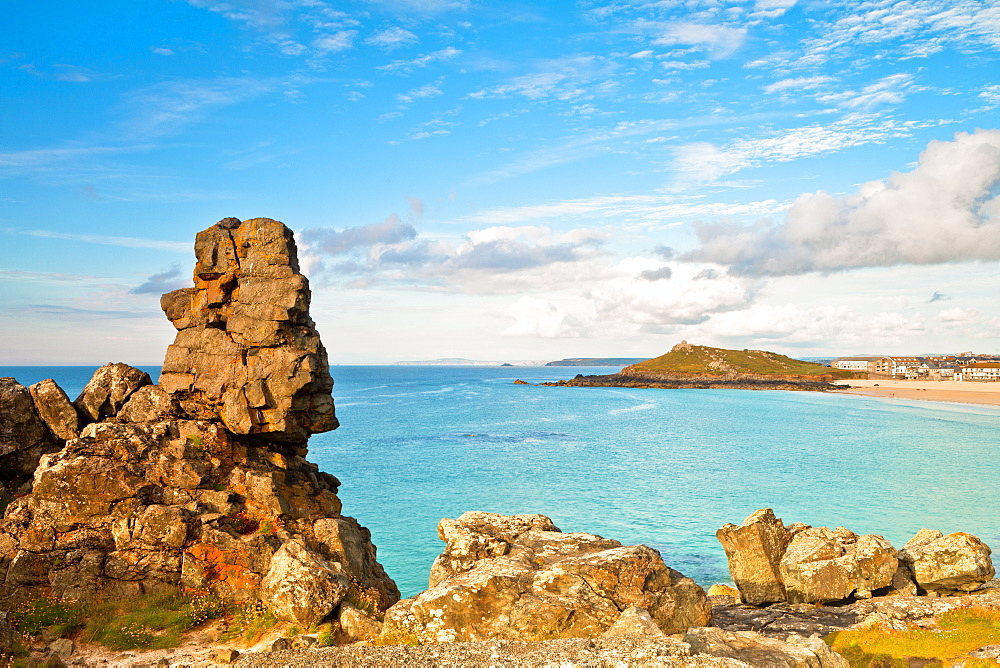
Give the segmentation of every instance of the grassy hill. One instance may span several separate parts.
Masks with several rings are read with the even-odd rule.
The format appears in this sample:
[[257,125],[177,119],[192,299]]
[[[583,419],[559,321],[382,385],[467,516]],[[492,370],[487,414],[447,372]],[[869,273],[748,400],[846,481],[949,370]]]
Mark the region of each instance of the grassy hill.
[[777,353],[758,350],[733,350],[693,345],[682,342],[666,354],[628,367],[623,372],[635,371],[669,375],[676,374],[718,375],[737,374],[791,375],[812,376],[831,375],[835,377],[851,378],[851,372],[835,369],[818,364],[794,359]]

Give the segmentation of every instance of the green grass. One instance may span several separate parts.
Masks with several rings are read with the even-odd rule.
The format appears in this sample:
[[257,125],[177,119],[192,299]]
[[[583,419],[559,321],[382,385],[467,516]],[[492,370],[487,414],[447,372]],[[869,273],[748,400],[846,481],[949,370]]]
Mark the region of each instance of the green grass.
[[[831,633],[826,639],[827,643],[850,662],[851,666],[887,668],[907,665],[906,657],[914,657],[936,660],[943,666],[950,665],[952,660],[960,659],[983,645],[1000,644],[1000,611],[981,607],[972,607],[945,612],[940,617],[936,628],[927,629],[914,627],[905,631],[898,631],[879,626]],[[966,667],[997,665],[993,660],[966,659],[962,661]]]
[[731,350],[701,346],[676,346],[671,352],[629,367],[645,371],[666,374],[691,374],[720,376],[731,373],[778,375],[802,375],[811,376],[832,375],[839,378],[850,378],[853,374],[849,371],[840,370],[814,363],[798,360],[772,352],[752,350]]
[[183,633],[205,622],[222,616],[226,611],[226,606],[213,596],[191,597],[172,592],[148,595],[137,599],[106,601],[94,604],[86,610],[82,639],[102,644],[110,649],[118,651],[141,649],[165,649],[178,646]]
[[251,601],[235,608],[226,630],[220,638],[221,642],[239,639],[251,644],[266,631],[274,627],[279,621],[272,611],[259,601]]
[[56,637],[68,634],[78,628],[81,622],[81,612],[78,606],[46,598],[39,598],[22,602],[9,612],[8,618],[14,628],[23,635],[31,637],[38,636],[47,631],[51,635]]

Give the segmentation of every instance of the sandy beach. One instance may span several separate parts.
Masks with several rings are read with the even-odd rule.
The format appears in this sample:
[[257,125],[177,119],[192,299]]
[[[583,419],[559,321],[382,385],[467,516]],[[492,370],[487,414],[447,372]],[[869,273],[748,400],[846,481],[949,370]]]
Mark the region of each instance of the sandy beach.
[[879,397],[973,404],[982,404],[1000,406],[1000,383],[986,382],[934,381],[909,380],[848,380],[835,383],[851,387],[842,391],[847,393]]

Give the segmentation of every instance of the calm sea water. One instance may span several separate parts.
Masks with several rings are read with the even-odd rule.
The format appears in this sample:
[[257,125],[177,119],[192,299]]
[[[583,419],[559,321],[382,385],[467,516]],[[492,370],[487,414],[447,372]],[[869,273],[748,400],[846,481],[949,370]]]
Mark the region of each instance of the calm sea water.
[[[995,464],[1000,445],[1000,409],[803,392],[536,387],[512,384],[517,377],[532,383],[570,377],[577,373],[609,373],[609,368],[503,367],[334,366],[336,409],[342,428],[311,440],[309,458],[340,479],[344,511],[371,529],[380,560],[406,596],[424,589],[431,563],[443,546],[435,534],[438,520],[470,510],[547,514],[564,531],[584,531],[660,549],[667,564],[705,585],[729,581],[724,554],[713,534],[717,528],[769,505],[782,519],[885,535],[898,548],[922,527],[972,532],[1000,551],[1000,495]],[[25,384],[52,376],[75,398],[94,367],[0,367],[0,375],[12,375]]]

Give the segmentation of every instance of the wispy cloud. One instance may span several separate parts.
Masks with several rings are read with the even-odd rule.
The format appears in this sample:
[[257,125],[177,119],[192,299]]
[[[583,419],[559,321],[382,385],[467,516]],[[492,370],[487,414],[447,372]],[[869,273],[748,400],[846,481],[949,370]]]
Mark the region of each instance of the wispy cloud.
[[8,230],[8,231],[35,237],[123,247],[130,248],[144,248],[177,252],[191,253],[192,245],[187,242],[175,242],[132,237],[86,234],[63,233],[44,230]]
[[443,94],[441,87],[443,81],[441,79],[396,95],[396,100],[402,104],[409,104],[416,100],[439,96]]
[[924,89],[914,83],[914,75],[907,73],[900,73],[885,77],[856,91],[851,90],[817,96],[819,102],[834,104],[841,107],[853,110],[861,109],[866,110],[879,106],[897,105],[903,102],[908,94]]
[[140,89],[128,95],[126,109],[127,119],[122,123],[125,134],[130,137],[156,137],[172,133],[186,125],[200,120],[212,111],[243,102],[276,90],[283,84],[278,79],[257,79],[246,77],[220,77],[212,79],[169,81]]
[[419,38],[413,33],[396,25],[391,27],[378,31],[365,39],[365,43],[387,50],[393,50],[404,46],[408,46],[419,42]]
[[455,58],[462,54],[461,50],[454,47],[447,47],[440,50],[419,56],[413,59],[405,60],[396,60],[384,65],[378,67],[377,69],[387,72],[398,73],[409,73],[416,69],[426,67],[434,63],[447,61]]
[[682,188],[713,182],[744,169],[774,162],[785,162],[868,144],[883,142],[890,138],[910,136],[914,128],[921,124],[894,122],[854,116],[826,125],[817,124],[775,132],[770,136],[740,139],[723,148],[707,142],[686,143],[675,150],[675,166],[677,172],[673,187]]
[[659,46],[671,46],[675,45],[688,46],[694,50],[707,52],[711,57],[716,59],[728,57],[743,45],[748,30],[744,27],[737,27],[724,25],[687,22],[672,22],[654,27],[646,26],[658,33],[651,42]]
[[54,79],[60,81],[75,83],[81,83],[90,82],[99,76],[90,69],[79,66],[67,64],[53,64],[50,70],[43,70],[32,64],[25,64],[20,67],[21,70],[38,77]]
[[606,93],[613,91],[617,86],[612,77],[617,65],[609,60],[591,55],[575,55],[540,62],[534,67],[535,71],[514,77],[505,83],[478,90],[467,95],[471,99],[481,99],[520,96],[535,101],[539,101],[547,99],[572,100],[590,96],[602,91]]

